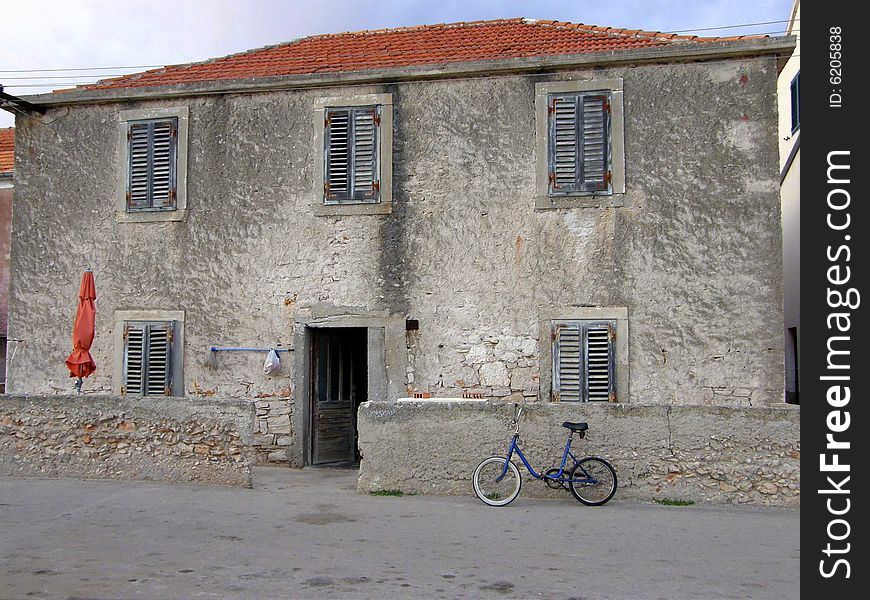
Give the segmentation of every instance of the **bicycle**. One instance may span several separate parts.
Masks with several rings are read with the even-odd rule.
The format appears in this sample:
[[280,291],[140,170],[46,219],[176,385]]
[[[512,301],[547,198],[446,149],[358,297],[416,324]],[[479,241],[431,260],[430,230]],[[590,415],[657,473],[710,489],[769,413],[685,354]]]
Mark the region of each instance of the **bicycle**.
[[[540,474],[534,470],[520,448],[519,433],[519,419],[523,409],[516,403],[511,426],[515,429],[506,456],[492,456],[483,460],[474,471],[472,479],[474,491],[480,500],[490,506],[506,506],[518,496],[522,485],[520,469],[510,460],[516,452],[530,474],[537,479],[545,481],[549,487],[556,489],[567,487],[578,501],[589,506],[602,506],[614,496],[617,486],[617,477],[614,468],[605,459],[594,456],[577,457],[570,450],[575,432],[582,440],[588,429],[588,423],[565,422],[561,425],[569,430],[560,466],[551,468]],[[566,469],[569,456],[573,461],[569,473]]]

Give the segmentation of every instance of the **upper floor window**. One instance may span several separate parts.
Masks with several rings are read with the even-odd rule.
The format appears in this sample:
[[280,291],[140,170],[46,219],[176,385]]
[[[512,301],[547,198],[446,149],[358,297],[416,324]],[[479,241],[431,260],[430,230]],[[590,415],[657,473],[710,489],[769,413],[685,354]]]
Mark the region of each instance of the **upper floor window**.
[[622,87],[622,79],[561,81],[536,84],[536,131],[538,155],[536,208],[563,208],[593,206],[621,206],[625,185],[624,139]]
[[591,92],[548,95],[548,194],[593,193],[611,194],[612,173],[610,165],[610,92]]
[[320,215],[388,214],[392,211],[392,96],[388,94],[361,95],[319,98],[314,101],[315,130],[318,134],[318,146],[323,149],[318,153],[317,177],[315,191],[314,213]]
[[324,203],[359,202],[378,202],[380,198],[380,166],[378,158],[378,150],[380,134],[380,106],[344,108],[327,108],[325,112],[324,155]]
[[126,203],[127,211],[152,210],[175,210],[177,197],[176,169],[178,131],[177,118],[163,120],[135,121],[128,123],[127,135],[128,147],[128,165]]
[[130,222],[157,221],[175,221],[183,219],[186,209],[187,141],[188,107],[155,108],[121,111],[119,115],[121,156],[122,160],[119,176],[119,195],[116,209],[119,220]]
[[800,72],[798,72],[792,80],[790,86],[791,112],[791,132],[793,133],[800,128]]

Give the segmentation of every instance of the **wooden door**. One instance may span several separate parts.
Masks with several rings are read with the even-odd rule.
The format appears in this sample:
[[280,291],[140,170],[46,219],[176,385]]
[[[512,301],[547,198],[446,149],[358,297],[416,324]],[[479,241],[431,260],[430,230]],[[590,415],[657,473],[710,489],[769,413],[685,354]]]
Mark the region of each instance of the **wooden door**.
[[312,464],[321,464],[356,461],[357,456],[356,423],[356,410],[366,395],[366,362],[365,329],[316,329],[313,336],[312,416],[311,432],[312,446]]

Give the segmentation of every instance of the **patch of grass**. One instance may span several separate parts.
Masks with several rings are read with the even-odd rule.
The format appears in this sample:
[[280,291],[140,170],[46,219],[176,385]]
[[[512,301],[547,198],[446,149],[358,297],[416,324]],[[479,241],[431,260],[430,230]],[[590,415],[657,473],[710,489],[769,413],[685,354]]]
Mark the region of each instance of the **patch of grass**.
[[401,497],[405,495],[403,491],[397,490],[379,490],[370,492],[370,495],[375,496],[382,496]]
[[655,502],[662,505],[671,506],[690,506],[695,504],[695,501],[691,500],[687,500],[669,499],[665,498],[663,499],[654,499]]

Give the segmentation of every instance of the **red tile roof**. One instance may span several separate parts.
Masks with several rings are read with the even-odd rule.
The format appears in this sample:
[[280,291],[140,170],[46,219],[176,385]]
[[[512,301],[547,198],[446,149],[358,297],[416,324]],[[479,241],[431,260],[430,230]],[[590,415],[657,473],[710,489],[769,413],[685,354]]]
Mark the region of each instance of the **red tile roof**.
[[8,173],[13,171],[14,165],[14,148],[15,128],[0,128],[0,173]]
[[248,78],[356,71],[383,68],[395,68],[476,61],[617,51],[673,45],[677,43],[728,41],[756,36],[709,38],[585,25],[558,21],[515,18],[486,21],[467,22],[319,35],[198,63],[171,66],[103,81],[78,88],[86,90],[141,87]]

